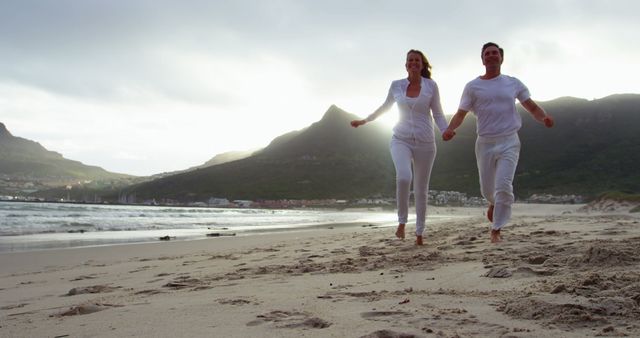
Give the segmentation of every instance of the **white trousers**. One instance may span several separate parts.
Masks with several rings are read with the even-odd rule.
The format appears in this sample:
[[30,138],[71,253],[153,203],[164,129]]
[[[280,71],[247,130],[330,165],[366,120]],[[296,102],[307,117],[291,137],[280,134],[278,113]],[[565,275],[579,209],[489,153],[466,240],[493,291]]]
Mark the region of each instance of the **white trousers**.
[[[391,141],[390,145],[390,149],[396,172],[396,196],[398,212],[398,222],[401,224],[406,224],[408,220],[408,213],[410,193],[410,186],[413,177],[414,196],[416,208],[416,235],[421,236],[425,227],[429,183],[430,177],[436,154],[436,146],[435,142],[427,143],[421,143],[414,140],[403,140],[399,139],[394,136]],[[412,163],[413,165],[413,176],[412,173]]]
[[510,219],[511,215],[511,206],[514,202],[513,183],[515,172],[519,157],[520,147],[520,141],[516,132],[510,135],[497,137],[484,137],[478,136],[475,149],[479,174],[480,186],[481,192],[484,198],[494,205],[492,229],[500,230]]

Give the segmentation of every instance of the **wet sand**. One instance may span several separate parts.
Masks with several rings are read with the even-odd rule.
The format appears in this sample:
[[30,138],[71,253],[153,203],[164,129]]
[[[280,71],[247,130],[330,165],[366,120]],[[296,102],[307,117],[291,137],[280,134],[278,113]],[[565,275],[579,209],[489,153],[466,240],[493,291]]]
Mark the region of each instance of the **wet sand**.
[[364,225],[359,227],[330,227],[308,231],[193,241],[180,241],[0,254],[0,337],[112,337],[133,336],[164,337],[187,336],[249,337],[266,336],[289,337],[543,337],[640,336],[640,216],[625,209],[603,211],[568,205],[520,205],[515,206],[512,223],[503,230],[501,244],[489,243],[489,225],[479,208],[429,208],[433,212],[456,213],[466,217],[427,225],[424,247],[414,246],[411,223],[407,227],[407,239],[395,239],[394,228]]

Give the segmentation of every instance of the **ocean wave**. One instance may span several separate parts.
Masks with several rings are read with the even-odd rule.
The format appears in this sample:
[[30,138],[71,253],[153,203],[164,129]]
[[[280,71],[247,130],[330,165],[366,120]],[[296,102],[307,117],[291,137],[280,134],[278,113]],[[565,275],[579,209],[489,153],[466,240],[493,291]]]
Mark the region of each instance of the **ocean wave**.
[[86,226],[91,227],[95,227],[95,225],[91,223],[72,222],[66,224],[69,226],[74,227]]
[[31,216],[28,214],[8,214],[4,216],[8,218],[14,218],[27,217]]

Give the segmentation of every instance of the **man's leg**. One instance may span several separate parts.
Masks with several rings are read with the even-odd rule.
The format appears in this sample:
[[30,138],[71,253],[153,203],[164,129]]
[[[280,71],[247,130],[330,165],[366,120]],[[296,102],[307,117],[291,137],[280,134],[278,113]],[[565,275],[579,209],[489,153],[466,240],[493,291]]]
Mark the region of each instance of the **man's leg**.
[[493,229],[499,230],[510,220],[511,214],[511,206],[514,202],[513,185],[513,181],[519,157],[520,147],[520,143],[517,134],[502,144],[502,152],[498,159],[495,178],[495,204]]
[[491,205],[495,205],[495,188],[496,166],[496,161],[493,152],[495,145],[494,143],[482,142],[479,138],[476,142],[475,151],[476,155],[480,186],[481,194]]

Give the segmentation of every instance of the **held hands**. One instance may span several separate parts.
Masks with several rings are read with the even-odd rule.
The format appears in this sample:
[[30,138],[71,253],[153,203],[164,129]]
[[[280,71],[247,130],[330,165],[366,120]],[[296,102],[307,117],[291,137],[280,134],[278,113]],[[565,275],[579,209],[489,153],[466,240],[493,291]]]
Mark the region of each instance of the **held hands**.
[[554,121],[552,117],[548,115],[547,115],[543,118],[543,122],[545,126],[545,127],[549,128],[553,127],[554,123]]
[[350,122],[350,125],[355,128],[360,127],[358,126],[363,125],[368,121],[364,120],[354,120]]
[[448,141],[452,139],[456,134],[455,131],[454,131],[450,129],[447,129],[443,132],[442,137],[444,141]]

